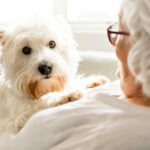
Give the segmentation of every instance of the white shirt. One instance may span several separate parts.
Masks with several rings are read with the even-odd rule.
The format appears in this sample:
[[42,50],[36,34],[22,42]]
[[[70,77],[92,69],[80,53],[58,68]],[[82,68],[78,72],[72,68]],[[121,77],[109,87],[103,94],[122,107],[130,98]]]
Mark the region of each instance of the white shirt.
[[118,83],[114,83],[110,83],[94,89],[89,90],[87,96],[81,100],[53,108],[45,110],[41,112],[35,114],[28,122],[18,135],[11,139],[11,150],[150,150],[150,108],[139,106],[113,96],[116,91],[115,95],[121,92],[118,88]]

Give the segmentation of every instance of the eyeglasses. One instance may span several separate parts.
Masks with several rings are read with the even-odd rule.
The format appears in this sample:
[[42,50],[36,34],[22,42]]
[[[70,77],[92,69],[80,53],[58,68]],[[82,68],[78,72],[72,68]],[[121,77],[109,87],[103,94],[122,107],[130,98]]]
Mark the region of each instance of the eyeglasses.
[[107,29],[108,38],[110,42],[113,46],[115,46],[117,41],[118,35],[122,35],[129,36],[130,34],[131,33],[120,31],[119,32],[119,28],[118,23],[114,23],[110,25]]

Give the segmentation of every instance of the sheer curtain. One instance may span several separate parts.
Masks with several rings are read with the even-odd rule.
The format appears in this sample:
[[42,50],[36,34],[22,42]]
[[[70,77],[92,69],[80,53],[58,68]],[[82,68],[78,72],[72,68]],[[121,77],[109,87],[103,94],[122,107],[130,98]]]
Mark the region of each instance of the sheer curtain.
[[40,15],[49,17],[52,13],[52,0],[0,0],[0,23],[14,21],[27,17],[36,16]]

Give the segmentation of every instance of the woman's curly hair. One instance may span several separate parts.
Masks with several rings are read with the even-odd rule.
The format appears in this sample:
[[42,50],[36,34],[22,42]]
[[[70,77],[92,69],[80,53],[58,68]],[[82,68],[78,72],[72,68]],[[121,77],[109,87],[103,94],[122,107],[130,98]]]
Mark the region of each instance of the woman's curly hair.
[[129,30],[131,35],[132,47],[128,57],[128,64],[131,71],[135,77],[137,81],[141,83],[142,85],[143,92],[146,96],[150,97],[150,0],[124,0],[123,9],[123,14],[124,20]]

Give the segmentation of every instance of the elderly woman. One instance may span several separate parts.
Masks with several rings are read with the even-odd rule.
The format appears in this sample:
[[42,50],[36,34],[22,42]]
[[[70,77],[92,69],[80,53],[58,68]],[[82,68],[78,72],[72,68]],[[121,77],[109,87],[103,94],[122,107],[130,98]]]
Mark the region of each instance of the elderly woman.
[[117,82],[106,84],[91,90],[87,94],[85,100],[78,101],[62,106],[61,106],[38,113],[31,118],[21,132],[13,139],[11,139],[11,148],[14,150],[150,150],[150,141],[149,143],[150,136],[149,132],[150,130],[150,108],[146,106],[150,106],[150,45],[150,0],[125,0],[121,9],[119,16],[119,22],[108,27],[108,36],[111,43],[115,48],[119,61],[119,71],[118,75],[121,83],[122,91],[119,91],[117,87],[116,88]]

